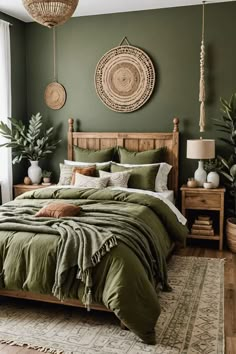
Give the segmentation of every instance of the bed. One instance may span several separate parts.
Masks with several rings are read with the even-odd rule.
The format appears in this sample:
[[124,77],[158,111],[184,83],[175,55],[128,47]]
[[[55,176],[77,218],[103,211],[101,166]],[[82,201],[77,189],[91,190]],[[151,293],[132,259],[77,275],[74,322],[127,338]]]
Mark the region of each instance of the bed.
[[[161,285],[163,290],[169,290],[166,275],[166,259],[176,242],[184,242],[187,232],[184,220],[178,212],[174,213],[164,200],[140,193],[132,193],[122,190],[69,188],[56,186],[25,193],[15,200],[0,207],[0,295],[62,304],[106,311],[113,311],[123,325],[131,330],[147,343],[155,344],[154,327],[160,311],[156,288]],[[166,161],[172,165],[168,186],[176,198],[178,189],[178,154],[179,142],[178,119],[175,117],[173,132],[167,133],[94,133],[74,132],[73,119],[69,119],[68,140],[68,160],[73,160],[74,146],[90,149],[101,149],[119,146],[135,151],[143,151],[167,146]],[[65,202],[78,207],[82,210],[78,216],[69,218],[36,218],[35,215],[42,207],[56,201]],[[99,248],[92,253],[94,246]],[[81,244],[85,245],[81,251]]]

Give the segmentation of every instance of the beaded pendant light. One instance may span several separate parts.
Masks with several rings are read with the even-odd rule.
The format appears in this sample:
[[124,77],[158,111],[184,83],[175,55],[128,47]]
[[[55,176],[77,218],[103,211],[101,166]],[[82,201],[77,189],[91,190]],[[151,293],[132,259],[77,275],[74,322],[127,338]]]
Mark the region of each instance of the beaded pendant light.
[[50,28],[64,23],[71,17],[75,10],[78,4],[78,0],[23,0],[23,4],[27,11],[34,20],[41,24]]

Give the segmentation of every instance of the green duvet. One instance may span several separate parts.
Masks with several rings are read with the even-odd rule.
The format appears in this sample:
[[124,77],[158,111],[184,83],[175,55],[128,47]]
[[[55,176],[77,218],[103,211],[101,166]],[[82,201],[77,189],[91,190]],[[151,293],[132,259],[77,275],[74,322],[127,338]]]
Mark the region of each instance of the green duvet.
[[[15,200],[4,205],[0,209],[0,287],[12,290],[21,290],[45,294],[52,294],[61,299],[68,298],[78,298],[89,307],[91,303],[103,304],[115,313],[118,318],[131,330],[147,343],[155,343],[154,327],[160,313],[160,308],[156,289],[159,283],[165,291],[168,287],[166,267],[166,257],[173,241],[184,242],[188,230],[177,219],[175,215],[164,202],[158,199],[144,194],[128,193],[121,191],[67,188],[61,188],[55,187],[42,189],[26,193]],[[57,201],[74,204],[81,206],[81,211],[78,217],[54,218],[35,218],[35,213],[45,205]]]

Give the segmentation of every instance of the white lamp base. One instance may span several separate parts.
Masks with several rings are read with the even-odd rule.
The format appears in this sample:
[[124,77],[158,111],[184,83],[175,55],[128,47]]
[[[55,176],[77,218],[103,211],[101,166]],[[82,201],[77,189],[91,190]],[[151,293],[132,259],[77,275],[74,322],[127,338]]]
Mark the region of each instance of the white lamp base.
[[195,172],[194,174],[194,178],[197,182],[199,187],[202,187],[204,182],[206,182],[207,178],[207,174],[203,167],[204,165],[203,166],[203,162],[201,159],[198,163],[198,168]]

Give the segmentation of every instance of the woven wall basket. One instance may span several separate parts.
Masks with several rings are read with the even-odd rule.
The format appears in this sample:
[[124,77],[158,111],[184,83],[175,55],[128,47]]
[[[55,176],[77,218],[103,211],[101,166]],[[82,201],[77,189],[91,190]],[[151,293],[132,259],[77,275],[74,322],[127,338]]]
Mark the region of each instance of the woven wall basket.
[[122,112],[131,112],[140,108],[150,97],[153,91],[155,83],[155,70],[151,60],[145,52],[136,47],[129,45],[121,45],[110,50],[101,58],[97,65],[95,72],[95,86],[97,94],[104,104],[113,111]]
[[78,0],[23,0],[23,4],[26,9],[32,18],[39,23],[50,28],[60,24],[64,23],[71,17],[75,10],[78,4]]

